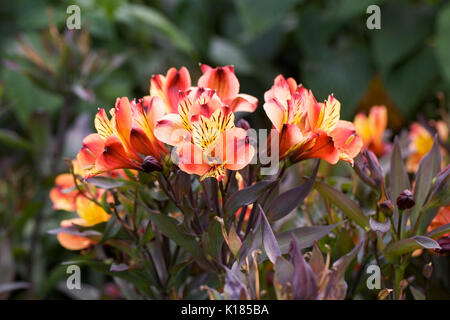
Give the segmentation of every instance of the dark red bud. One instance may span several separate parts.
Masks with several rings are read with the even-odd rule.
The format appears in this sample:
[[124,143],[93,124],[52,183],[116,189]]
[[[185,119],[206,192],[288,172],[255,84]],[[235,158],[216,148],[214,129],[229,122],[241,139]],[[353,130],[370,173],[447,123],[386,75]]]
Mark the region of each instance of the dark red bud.
[[406,189],[402,191],[398,197],[396,202],[399,209],[402,210],[408,209],[414,206],[415,204],[414,197],[411,191],[407,189]]
[[237,122],[236,127],[243,128],[241,129],[247,130],[251,128],[249,123],[244,119],[241,119]]
[[440,255],[448,255],[450,252],[450,236],[446,236],[439,238],[437,241],[439,245],[442,248],[438,249],[434,249],[434,252]]
[[162,167],[160,163],[155,157],[151,156],[146,156],[142,164],[142,170],[146,172],[161,171],[162,169]]

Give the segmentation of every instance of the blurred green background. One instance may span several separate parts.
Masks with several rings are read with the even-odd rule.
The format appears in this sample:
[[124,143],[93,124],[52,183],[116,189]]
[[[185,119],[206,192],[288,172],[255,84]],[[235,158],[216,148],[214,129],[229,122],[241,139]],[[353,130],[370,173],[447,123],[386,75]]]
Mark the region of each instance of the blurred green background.
[[[304,0],[161,0],[149,1],[105,0],[54,1],[48,0],[16,1],[2,1],[0,8],[0,289],[0,297],[6,297],[8,289],[1,286],[12,281],[25,281],[27,289],[15,293],[15,298],[59,298],[74,295],[58,284],[67,275],[60,263],[76,255],[61,248],[54,237],[45,232],[68,217],[68,213],[52,211],[48,195],[55,176],[66,169],[62,157],[72,158],[80,148],[82,138],[93,130],[93,117],[98,107],[112,107],[117,96],[139,97],[148,94],[150,75],[166,72],[169,67],[188,66],[194,83],[200,74],[198,62],[214,65],[233,64],[241,84],[241,91],[257,96],[260,100],[259,109],[249,119],[254,128],[270,126],[262,111],[263,94],[272,84],[273,78],[280,73],[295,78],[313,91],[320,101],[332,92],[342,103],[342,117],[351,120],[357,111],[368,110],[373,104],[386,104],[389,109],[389,125],[396,133],[421,114],[429,118],[438,117],[439,111],[447,109],[450,90],[450,5],[448,1]],[[82,293],[86,298],[113,295],[104,285],[110,280],[88,271],[83,281],[94,285]],[[67,6],[77,4],[81,10],[81,30],[68,31],[66,27]],[[366,28],[367,6],[377,4],[381,9],[381,30],[370,30]]]

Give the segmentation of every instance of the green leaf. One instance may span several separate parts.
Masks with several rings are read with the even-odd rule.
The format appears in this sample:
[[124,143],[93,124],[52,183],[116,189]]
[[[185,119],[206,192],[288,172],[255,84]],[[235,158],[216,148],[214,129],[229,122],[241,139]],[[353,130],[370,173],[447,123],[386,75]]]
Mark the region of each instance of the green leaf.
[[122,22],[127,23],[133,22],[142,23],[159,30],[167,36],[177,48],[191,55],[195,53],[195,49],[187,36],[170,21],[158,11],[147,6],[136,4],[124,4],[116,11],[116,19]]
[[50,113],[54,111],[60,107],[62,103],[62,99],[61,97],[47,92],[35,86],[28,78],[17,72],[5,69],[4,70],[1,76],[6,84],[4,91],[5,95],[10,103],[12,104],[12,108],[18,120],[19,120],[23,127],[25,127],[30,117],[34,111],[40,110],[44,110]]
[[436,45],[435,50],[438,61],[444,77],[447,83],[450,84],[450,63],[449,65],[450,57],[450,3],[448,3],[442,8],[441,8],[437,18],[437,28],[435,40]]
[[383,252],[385,256],[389,261],[394,262],[395,258],[400,256],[411,252],[417,249],[425,248],[426,249],[439,249],[440,247],[438,243],[434,240],[426,236],[415,236],[410,238],[400,240],[393,242],[386,246]]
[[[395,137],[393,150],[390,161],[390,174],[389,178],[390,188],[390,198],[393,203],[396,203],[397,198],[403,190],[411,188],[409,178],[404,164],[398,139],[398,137]],[[399,215],[398,208],[395,204],[394,211],[394,218],[393,216],[394,224],[394,228],[398,225]]]
[[182,232],[178,226],[177,220],[168,216],[158,213],[154,213],[153,211],[147,210],[149,215],[150,220],[169,238],[192,255],[195,260],[200,264],[205,264],[207,263],[199,245],[193,236],[188,235]]
[[261,196],[262,196],[264,192],[278,182],[278,180],[264,180],[255,184],[233,193],[227,201],[225,206],[225,210],[228,216],[230,216],[236,212],[240,207],[252,204]]
[[203,248],[206,254],[216,259],[218,258],[224,239],[222,233],[221,226],[219,222],[215,220],[211,220],[209,225],[205,232],[202,236],[202,240]]
[[12,131],[5,129],[0,129],[0,145],[2,144],[7,145],[11,147],[19,149],[32,150],[32,147],[29,142],[28,142],[13,131]]
[[87,182],[92,184],[100,188],[105,189],[111,189],[120,187],[126,184],[125,183],[125,182],[115,179],[107,177],[101,176],[97,176],[87,179]]
[[424,293],[423,293],[418,289],[410,285],[409,284],[409,288],[414,299],[415,300],[426,300]]
[[388,1],[381,9],[381,29],[370,32],[372,39],[373,50],[376,63],[384,73],[391,69],[395,64],[422,45],[428,35],[431,33],[433,25],[433,11],[430,5],[407,4],[403,2]]
[[368,231],[370,228],[369,223],[369,219],[361,210],[358,204],[340,191],[330,186],[323,182],[317,181],[315,183],[315,188],[322,196],[330,201],[335,205],[350,219]]
[[419,104],[429,93],[436,79],[437,80],[439,71],[434,53],[431,46],[426,45],[409,59],[390,72],[385,78],[386,85],[389,95],[404,114],[405,117],[409,117],[415,114],[413,111]]
[[252,38],[259,35],[280,23],[284,19],[286,14],[296,1],[297,0],[280,0],[276,1],[270,0],[233,0],[239,16],[245,29],[247,34]]
[[279,195],[273,199],[267,211],[267,219],[270,221],[274,221],[278,220],[282,218],[297,208],[299,204],[301,204],[308,195],[313,188],[316,177],[320,163],[320,160],[318,160],[312,173],[311,176],[306,182],[299,186],[289,190]]
[[313,246],[314,242],[318,241],[330,233],[338,224],[340,223],[326,226],[313,226],[301,227],[279,233],[276,237],[281,251],[283,254],[287,253],[289,248],[289,244],[292,239],[292,233],[297,240],[299,249],[307,248]]
[[415,185],[414,194],[415,206],[411,210],[410,218],[411,220],[411,225],[415,225],[417,219],[420,211],[425,203],[428,194],[431,188],[433,178],[438,174],[441,168],[441,159],[442,157],[438,141],[435,139],[433,146],[429,153],[424,156],[421,161],[416,175],[416,181]]
[[357,105],[362,97],[364,93],[372,75],[372,70],[369,52],[365,46],[351,44],[336,50],[325,48],[321,50],[316,54],[305,57],[301,62],[301,78],[305,86],[314,92],[317,100],[325,100],[329,94],[333,93],[342,105],[341,114],[341,118],[348,119],[352,118]]
[[217,37],[213,37],[210,44],[209,51],[209,55],[214,62],[218,65],[234,65],[237,72],[241,74],[249,74],[253,71],[253,67],[251,63],[243,51],[237,46],[230,41],[226,39]]
[[431,238],[437,238],[449,232],[450,232],[450,223],[436,228],[429,232],[424,235]]

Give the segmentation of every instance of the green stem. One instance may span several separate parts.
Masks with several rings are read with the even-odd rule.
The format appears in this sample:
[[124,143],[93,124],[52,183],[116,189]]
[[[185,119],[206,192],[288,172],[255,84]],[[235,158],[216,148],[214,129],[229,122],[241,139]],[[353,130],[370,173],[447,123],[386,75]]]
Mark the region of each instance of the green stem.
[[401,300],[402,298],[402,290],[400,284],[404,277],[405,267],[403,264],[395,268],[395,275],[394,273],[395,279],[395,299],[397,300]]

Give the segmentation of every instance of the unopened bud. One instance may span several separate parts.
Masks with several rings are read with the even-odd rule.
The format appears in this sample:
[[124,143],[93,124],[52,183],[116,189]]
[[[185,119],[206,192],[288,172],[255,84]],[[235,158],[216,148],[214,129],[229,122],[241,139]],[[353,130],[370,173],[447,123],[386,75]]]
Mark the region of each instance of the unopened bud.
[[251,128],[250,124],[245,119],[241,119],[237,122],[236,127],[237,127],[241,128],[245,130],[247,130]]
[[448,255],[450,252],[450,236],[446,236],[439,238],[437,241],[439,245],[442,248],[438,249],[434,249],[434,252],[440,255]]
[[414,206],[415,204],[414,198],[412,193],[410,190],[406,189],[402,191],[398,197],[396,202],[399,209],[402,210],[408,209]]
[[142,170],[146,172],[161,171],[162,169],[162,167],[160,163],[155,157],[151,156],[146,156],[142,164]]
[[433,270],[432,262],[428,262],[430,263],[424,265],[422,273],[423,275],[426,279],[430,279],[432,274]]
[[382,213],[386,216],[392,216],[394,208],[394,206],[391,200],[387,199],[389,200],[382,201],[384,202],[379,203],[379,208]]

